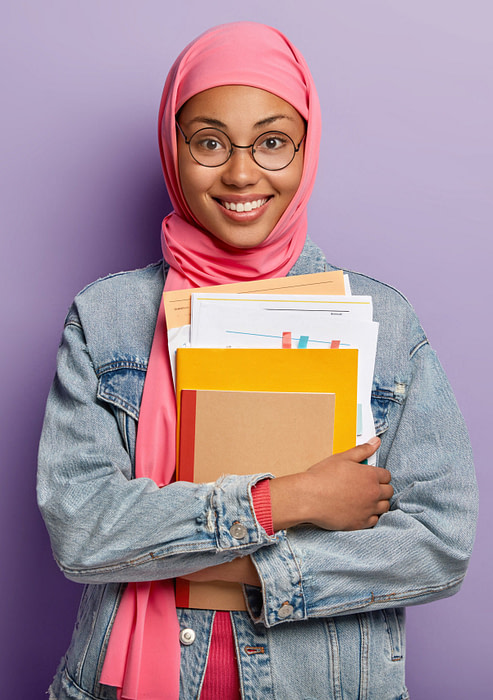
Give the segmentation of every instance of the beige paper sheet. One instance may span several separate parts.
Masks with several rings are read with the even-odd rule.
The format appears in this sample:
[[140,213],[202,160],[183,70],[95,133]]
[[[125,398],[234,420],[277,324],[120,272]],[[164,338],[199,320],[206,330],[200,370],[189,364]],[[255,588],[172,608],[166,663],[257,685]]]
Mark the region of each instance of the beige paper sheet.
[[280,278],[188,289],[164,292],[163,296],[168,330],[190,324],[190,298],[192,293],[196,292],[227,293],[252,293],[269,292],[273,294],[296,294],[317,295],[321,294],[338,295],[345,295],[343,270],[325,272]]

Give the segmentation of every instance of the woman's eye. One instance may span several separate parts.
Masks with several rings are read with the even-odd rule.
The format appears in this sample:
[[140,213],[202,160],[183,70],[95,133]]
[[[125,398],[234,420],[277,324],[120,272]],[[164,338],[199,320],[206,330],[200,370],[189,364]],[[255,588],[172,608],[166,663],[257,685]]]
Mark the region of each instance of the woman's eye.
[[207,139],[201,142],[201,146],[206,150],[212,151],[217,150],[222,147],[220,143],[217,141],[213,139]]
[[226,139],[222,138],[220,134],[206,132],[199,135],[192,139],[193,146],[202,152],[211,154],[226,150],[227,150]]
[[267,151],[271,151],[278,150],[284,147],[288,143],[288,139],[278,134],[274,135],[270,135],[262,139],[262,140],[257,146],[257,148]]

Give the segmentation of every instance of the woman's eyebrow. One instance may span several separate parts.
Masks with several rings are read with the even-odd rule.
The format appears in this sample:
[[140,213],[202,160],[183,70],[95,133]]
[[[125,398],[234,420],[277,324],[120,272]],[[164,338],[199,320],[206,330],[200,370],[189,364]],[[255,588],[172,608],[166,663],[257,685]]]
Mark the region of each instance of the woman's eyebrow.
[[277,114],[263,119],[258,121],[254,124],[254,128],[260,128],[269,125],[278,120],[287,119],[291,121],[294,121],[293,117],[285,114]]
[[[189,122],[189,124],[200,123],[206,124],[213,127],[219,128],[223,130],[227,129],[227,125],[218,119],[206,116],[194,116]],[[253,128],[261,128],[269,125],[279,120],[286,119],[291,121],[295,121],[291,116],[284,114],[276,114],[257,121],[253,126]]]
[[193,118],[187,123],[191,124],[196,123],[204,123],[209,125],[215,127],[222,129],[226,129],[227,125],[219,120],[214,118],[203,116],[197,116]]

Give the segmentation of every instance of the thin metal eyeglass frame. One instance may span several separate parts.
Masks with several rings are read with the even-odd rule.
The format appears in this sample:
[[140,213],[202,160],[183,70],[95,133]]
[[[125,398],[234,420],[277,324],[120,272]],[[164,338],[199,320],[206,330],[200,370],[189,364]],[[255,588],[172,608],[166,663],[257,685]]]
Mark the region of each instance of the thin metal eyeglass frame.
[[[243,146],[239,145],[233,143],[227,133],[215,127],[206,127],[199,129],[193,133],[188,140],[182,128],[177,119],[175,119],[176,124],[185,141],[188,146],[191,157],[202,167],[213,168],[220,167],[229,161],[235,148],[240,149],[251,149],[251,156],[255,163],[261,168],[270,172],[276,172],[284,169],[290,165],[299,151],[302,143],[307,133],[304,133],[297,146],[291,137],[284,132],[278,131],[270,131],[264,132],[258,136],[252,144]],[[293,145],[294,149],[292,157],[288,163],[279,168],[268,168],[262,165],[256,160],[254,146],[261,137],[270,133],[276,133],[281,134],[290,140]],[[207,165],[199,161],[192,152],[191,146],[191,142],[194,136],[201,131],[204,131],[212,129],[224,135],[231,145],[229,154],[223,162],[216,165]]]

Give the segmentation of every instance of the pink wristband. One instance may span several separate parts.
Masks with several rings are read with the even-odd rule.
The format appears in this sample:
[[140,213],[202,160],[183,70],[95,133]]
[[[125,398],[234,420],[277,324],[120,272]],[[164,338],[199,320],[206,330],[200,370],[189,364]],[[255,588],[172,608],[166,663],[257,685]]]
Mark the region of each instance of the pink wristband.
[[273,536],[274,534],[271,503],[270,488],[270,479],[267,478],[260,481],[254,486],[252,488],[252,498],[256,517],[262,527],[268,535]]

